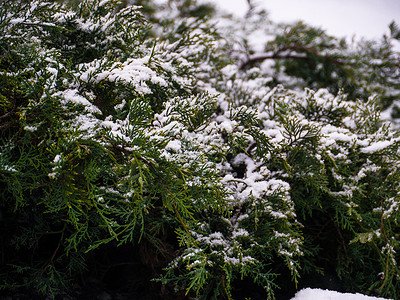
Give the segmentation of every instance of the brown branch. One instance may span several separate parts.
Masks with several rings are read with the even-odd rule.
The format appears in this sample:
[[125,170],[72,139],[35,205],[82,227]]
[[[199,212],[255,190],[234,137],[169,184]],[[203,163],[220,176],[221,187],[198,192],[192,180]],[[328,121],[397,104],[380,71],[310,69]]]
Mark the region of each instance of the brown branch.
[[0,115],[0,119],[6,118],[8,116],[14,113],[15,109],[15,107],[13,107],[11,111],[8,112],[1,116]]
[[242,206],[241,206],[237,208],[235,213],[230,220],[233,227],[236,223],[238,218],[242,211]]
[[16,108],[15,98],[14,100],[13,98],[13,104],[11,109],[12,110],[8,112],[3,115],[0,116],[0,119],[6,118],[8,116],[14,113]]
[[255,5],[254,7],[254,4],[252,0],[247,0],[248,5],[249,7],[249,11],[254,9]]
[[67,227],[67,224],[64,224],[64,226],[61,232],[61,236],[58,244],[51,257],[46,265],[43,270],[44,273],[52,263],[53,265],[53,262],[60,247],[62,243],[64,238],[64,234]]
[[225,294],[228,300],[229,300],[233,299],[231,298],[226,286],[225,279],[225,275],[222,275],[222,285],[224,289]]
[[381,199],[381,205],[382,211],[381,209],[380,224],[380,228],[384,236],[385,240],[388,245],[389,241],[389,240],[387,236],[384,224],[384,217],[383,219],[384,214],[383,199],[382,197]]
[[250,65],[252,65],[258,62],[261,62],[268,59],[309,59],[311,54],[315,55],[323,59],[328,61],[333,64],[342,66],[343,65],[347,65],[351,64],[328,56],[322,55],[316,50],[312,48],[299,45],[290,45],[288,46],[284,46],[276,51],[257,54],[247,56],[247,60],[241,63],[239,69],[242,70],[246,69]]
[[248,59],[239,66],[239,70],[243,70],[252,65],[258,62],[261,62],[268,59],[308,59],[308,56],[303,54],[295,53],[283,53],[285,54],[277,53],[261,53],[263,54],[252,55],[248,56]]
[[[386,233],[384,222],[384,215],[383,198],[381,198],[381,205],[382,211],[381,209],[380,224],[380,228],[383,234],[387,245],[389,244],[389,240]],[[382,290],[385,285],[387,281],[389,276],[387,276],[389,272],[389,250],[386,256],[386,262],[384,274],[383,282],[379,289]]]
[[332,218],[330,219],[326,222],[325,222],[321,228],[320,229],[316,236],[318,239],[322,233],[326,227],[326,226],[332,222]]
[[11,126],[12,124],[11,120],[10,122],[8,122],[2,125],[0,125],[0,130],[5,129]]
[[347,248],[346,245],[345,240],[339,227],[331,216],[330,217],[330,218],[339,236],[344,252],[345,253],[347,252]]
[[253,143],[249,145],[245,152],[249,155],[251,155],[251,151],[255,149],[257,145],[257,142],[253,142]]

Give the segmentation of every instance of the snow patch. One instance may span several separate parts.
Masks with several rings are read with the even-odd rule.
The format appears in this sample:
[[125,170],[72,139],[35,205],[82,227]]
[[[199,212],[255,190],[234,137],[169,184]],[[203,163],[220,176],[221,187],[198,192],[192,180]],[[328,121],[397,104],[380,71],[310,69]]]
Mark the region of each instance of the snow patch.
[[62,97],[61,102],[64,106],[68,103],[72,103],[79,104],[84,106],[86,111],[90,113],[97,113],[101,114],[101,112],[99,109],[83,96],[79,95],[79,91],[76,89],[70,89],[65,91],[57,93],[56,95]]
[[169,141],[165,148],[167,150],[172,150],[176,152],[178,152],[181,148],[181,141],[177,140],[173,140]]
[[325,290],[317,289],[306,288],[296,293],[295,297],[290,300],[317,300],[315,299],[322,300],[355,300],[382,299],[386,299],[384,298],[378,298],[364,295],[360,294],[341,293],[334,291]]
[[393,144],[393,141],[389,141],[385,140],[386,141],[379,141],[367,147],[361,149],[361,152],[366,153],[372,153],[377,152],[386,148]]

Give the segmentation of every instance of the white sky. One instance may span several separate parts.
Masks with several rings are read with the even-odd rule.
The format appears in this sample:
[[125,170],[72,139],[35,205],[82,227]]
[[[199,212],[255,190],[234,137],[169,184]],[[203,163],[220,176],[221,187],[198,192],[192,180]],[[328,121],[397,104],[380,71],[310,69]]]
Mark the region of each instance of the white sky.
[[[327,33],[339,37],[345,36],[350,37],[354,35],[358,37],[364,37],[372,39],[379,38],[385,33],[389,33],[388,26],[393,20],[400,25],[400,0],[253,0],[268,11],[272,20],[276,22],[289,22],[302,19],[307,23],[327,30]],[[248,6],[246,0],[215,0],[210,2],[218,4],[225,9],[229,11],[240,15],[246,13]]]

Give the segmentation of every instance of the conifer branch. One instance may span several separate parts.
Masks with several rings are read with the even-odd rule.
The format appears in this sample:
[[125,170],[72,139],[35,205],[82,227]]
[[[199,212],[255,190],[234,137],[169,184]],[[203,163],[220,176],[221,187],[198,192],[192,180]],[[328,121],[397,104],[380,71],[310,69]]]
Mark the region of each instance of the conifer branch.
[[56,248],[53,252],[53,253],[48,262],[46,266],[44,267],[43,272],[45,272],[52,263],[53,265],[53,262],[58,251],[62,243],[64,238],[64,234],[67,227],[67,223],[65,223],[62,230],[61,231],[61,236],[58,243]]
[[282,47],[276,51],[269,52],[256,54],[252,55],[248,55],[246,60],[240,64],[239,69],[244,70],[253,64],[261,62],[265,60],[272,59],[298,59],[305,60],[310,59],[309,54],[312,54],[324,60],[328,61],[333,64],[341,66],[346,65],[351,65],[351,63],[342,61],[326,55],[322,55],[312,48],[299,45],[291,45]]
[[254,142],[250,144],[246,150],[246,153],[249,155],[251,155],[252,150],[254,150],[257,146],[257,142]]
[[228,300],[231,300],[232,299],[230,295],[226,286],[225,280],[226,276],[226,275],[223,274],[222,277],[222,283],[224,290],[226,296]]
[[255,6],[253,2],[253,0],[246,0],[249,8],[248,7],[248,11],[254,10]]
[[[250,11],[242,20],[225,18],[222,28],[214,28],[213,10],[192,0],[153,6],[153,0],[143,1],[143,7],[127,6],[123,9],[113,0],[87,0],[71,9],[58,1],[49,5],[40,1],[9,0],[0,2],[3,21],[0,25],[2,84],[0,88],[1,115],[0,134],[0,192],[8,216],[1,233],[0,290],[16,287],[53,298],[55,290],[83,284],[79,276],[85,268],[94,269],[117,247],[133,247],[132,264],[105,264],[103,269],[140,266],[165,270],[160,281],[164,284],[168,296],[196,293],[197,298],[230,298],[238,281],[245,277],[266,290],[262,298],[273,298],[278,284],[292,280],[297,287],[298,273],[304,266],[320,270],[324,261],[330,261],[345,280],[361,274],[362,283],[354,283],[354,290],[366,293],[365,286],[379,287],[375,277],[381,271],[385,273],[381,293],[400,299],[399,266],[395,253],[399,253],[398,235],[400,174],[395,171],[400,164],[398,134],[389,127],[380,127],[377,101],[395,109],[394,95],[399,95],[398,56],[387,42],[366,43],[356,50],[319,29],[300,23],[293,26],[273,26],[252,0],[246,0]],[[252,47],[253,30],[268,32],[268,50],[257,54]],[[237,72],[267,60],[280,60],[273,69],[254,68],[252,72]],[[377,93],[385,100],[355,101]],[[333,238],[338,247],[331,249],[320,245]],[[392,37],[398,36],[399,26],[391,24]],[[17,113],[21,112],[24,128],[18,126]],[[32,243],[39,244],[41,251],[29,251]],[[273,270],[282,270],[288,277],[278,277]],[[332,94],[343,89],[348,96]],[[345,256],[343,260],[332,261],[339,254]],[[349,267],[347,261],[363,261]],[[52,228],[62,231],[46,232]]]
[[344,251],[345,254],[347,251],[346,243],[342,233],[341,230],[338,225],[330,215],[330,218],[339,236],[341,244],[342,244],[342,247]]
[[9,122],[8,122],[4,124],[0,125],[0,130],[2,130],[7,128],[11,126],[13,122],[11,121]]
[[189,231],[180,214],[175,204],[176,203],[172,203],[173,208],[175,213],[178,218],[178,219],[186,233],[189,235],[187,236],[191,236],[191,235]]
[[250,66],[256,63],[261,62],[265,60],[272,59],[308,59],[307,55],[290,51],[282,53],[278,52],[273,52],[263,53],[259,54],[249,55],[246,61],[242,62],[239,67],[239,69],[243,71],[244,70]]
[[14,113],[16,108],[16,104],[15,99],[12,100],[13,104],[11,110],[3,115],[0,116],[0,119],[6,118],[7,117]]
[[3,115],[0,116],[0,119],[6,118],[7,117],[14,113],[15,109],[14,106],[11,111],[8,112]]

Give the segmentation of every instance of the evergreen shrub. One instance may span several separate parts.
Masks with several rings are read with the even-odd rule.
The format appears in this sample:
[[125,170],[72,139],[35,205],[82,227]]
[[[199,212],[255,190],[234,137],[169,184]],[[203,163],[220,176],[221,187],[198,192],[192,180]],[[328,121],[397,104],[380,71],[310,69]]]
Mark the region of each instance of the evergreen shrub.
[[[211,18],[216,9],[190,1],[175,1],[162,9],[149,1],[138,1],[142,6],[127,5],[113,0],[86,0],[73,6],[55,2],[11,0],[0,4],[0,289],[4,295],[26,291],[47,297],[79,297],[92,280],[113,290],[108,278],[122,265],[126,271],[117,280],[136,272],[128,283],[116,283],[116,289],[144,298],[240,299],[253,296],[245,283],[260,289],[265,297],[274,298],[280,289],[302,287],[310,274],[335,273],[346,291],[399,298],[399,237],[400,141],[398,132],[380,118],[381,101],[364,84],[364,77],[357,83],[359,100],[354,97],[347,81],[335,81],[333,76],[310,79],[313,64],[295,66],[295,55],[286,62],[287,76],[308,76],[310,88],[289,89],[286,79],[279,83],[279,51],[286,47],[310,55],[312,47],[327,49],[336,43],[315,45],[315,39],[325,34],[316,30],[301,48],[295,38],[276,36],[278,78],[272,79],[265,74],[257,59],[244,62],[229,37],[236,25],[226,25],[231,31],[217,29]],[[309,56],[348,78],[344,64]],[[264,14],[248,14],[249,26]],[[306,26],[298,25],[290,33],[307,30]],[[393,84],[393,80],[386,84],[382,97]],[[395,60],[395,53],[390,53],[390,62]],[[137,291],[145,285],[145,295]],[[382,75],[376,81],[384,85]]]

